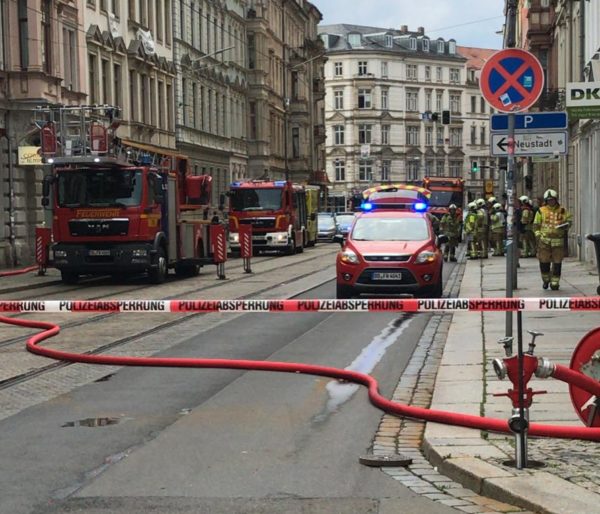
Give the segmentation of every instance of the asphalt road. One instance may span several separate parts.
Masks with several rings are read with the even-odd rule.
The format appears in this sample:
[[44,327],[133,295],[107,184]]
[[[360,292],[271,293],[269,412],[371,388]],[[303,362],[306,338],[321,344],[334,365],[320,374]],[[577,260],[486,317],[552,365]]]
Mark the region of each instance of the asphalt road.
[[[135,513],[140,512],[225,513],[283,512],[338,513],[456,512],[415,494],[376,468],[361,466],[359,457],[368,453],[382,414],[368,403],[366,390],[320,377],[248,371],[124,368],[116,374],[0,421],[0,514],[40,512]],[[428,319],[428,315],[356,314],[316,314],[245,315],[174,346],[167,355],[304,362],[370,372],[379,380],[381,393],[390,397]],[[334,297],[333,281],[304,295],[313,298]]]

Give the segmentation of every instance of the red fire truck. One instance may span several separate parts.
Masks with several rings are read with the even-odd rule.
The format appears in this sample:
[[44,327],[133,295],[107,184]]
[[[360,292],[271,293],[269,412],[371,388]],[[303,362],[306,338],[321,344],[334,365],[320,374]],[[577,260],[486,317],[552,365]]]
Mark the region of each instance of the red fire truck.
[[457,205],[457,216],[462,216],[464,201],[464,180],[460,178],[444,177],[425,177],[422,183],[423,187],[431,191],[430,206],[429,211],[433,213],[436,217],[441,218],[444,214],[448,213],[448,207],[452,204]]
[[243,180],[232,183],[228,192],[229,202],[229,244],[233,252],[239,252],[239,225],[244,224],[252,225],[252,242],[254,251],[269,250],[277,250],[290,254],[302,252],[304,248],[315,244],[317,235],[318,187],[306,186],[283,180]]
[[201,266],[213,262],[210,258],[208,207],[211,190],[211,177],[190,175],[186,156],[175,153],[154,153],[126,145],[114,135],[119,125],[118,109],[109,106],[39,108],[36,112],[37,123],[40,128],[42,157],[51,172],[44,177],[42,204],[53,212],[52,242],[47,253],[50,264],[60,270],[63,282],[76,283],[81,275],[98,274],[122,275],[139,272],[147,272],[152,283],[162,283],[170,267],[179,275],[190,276],[197,275]]

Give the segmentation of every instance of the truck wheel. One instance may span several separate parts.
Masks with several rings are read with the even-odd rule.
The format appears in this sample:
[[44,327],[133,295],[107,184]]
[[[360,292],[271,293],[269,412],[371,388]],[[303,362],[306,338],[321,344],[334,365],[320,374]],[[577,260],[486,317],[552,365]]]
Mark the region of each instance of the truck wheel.
[[294,255],[296,252],[296,245],[295,240],[293,237],[290,242],[290,244],[285,250],[285,254],[288,255]]
[[167,263],[166,254],[163,247],[159,247],[156,256],[156,267],[149,269],[148,273],[150,282],[153,284],[159,284],[163,283],[166,279],[167,273]]
[[73,285],[78,283],[79,278],[79,274],[74,272],[68,271],[61,271],[61,279],[64,284]]
[[344,285],[336,284],[336,298],[339,299],[348,299],[352,298],[352,288],[353,287]]

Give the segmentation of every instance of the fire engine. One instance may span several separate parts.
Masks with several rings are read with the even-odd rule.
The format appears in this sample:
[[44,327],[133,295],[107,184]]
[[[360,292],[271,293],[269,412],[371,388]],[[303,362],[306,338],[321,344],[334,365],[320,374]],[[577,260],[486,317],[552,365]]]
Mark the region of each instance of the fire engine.
[[162,283],[172,267],[177,275],[196,276],[202,265],[212,263],[209,236],[208,206],[211,192],[211,177],[190,175],[186,156],[175,153],[154,153],[125,145],[115,134],[119,124],[119,109],[111,106],[78,106],[74,107],[45,107],[36,109],[36,122],[40,130],[42,159],[51,172],[44,177],[42,205],[52,210],[52,240],[48,253],[49,263],[60,270],[63,283],[76,283],[81,275],[111,274],[116,276],[147,271],[151,283]]
[[254,251],[269,250],[277,250],[289,254],[303,251],[305,247],[315,245],[317,237],[317,219],[319,187],[296,184],[285,180],[240,180],[232,183],[228,192],[229,202],[229,244],[233,252],[239,252],[239,225],[244,224],[252,225],[252,243]]
[[444,177],[425,177],[422,183],[423,187],[431,191],[430,206],[429,211],[433,213],[436,217],[441,218],[444,214],[448,213],[448,207],[452,204],[457,205],[457,216],[462,217],[462,212],[464,204],[464,180],[460,178]]

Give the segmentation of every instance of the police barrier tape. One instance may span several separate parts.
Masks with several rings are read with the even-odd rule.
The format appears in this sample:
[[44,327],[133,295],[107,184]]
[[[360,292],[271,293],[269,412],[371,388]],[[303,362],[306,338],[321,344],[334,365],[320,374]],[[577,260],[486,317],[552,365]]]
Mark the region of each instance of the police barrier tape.
[[43,312],[55,313],[69,312],[154,313],[158,312],[185,313],[234,312],[433,312],[490,311],[600,311],[600,296],[594,297],[513,298],[465,298],[443,299],[366,299],[340,300],[333,299],[235,300],[105,300],[100,301],[92,300],[71,301],[63,300],[39,301],[0,301],[0,312],[24,313]]

